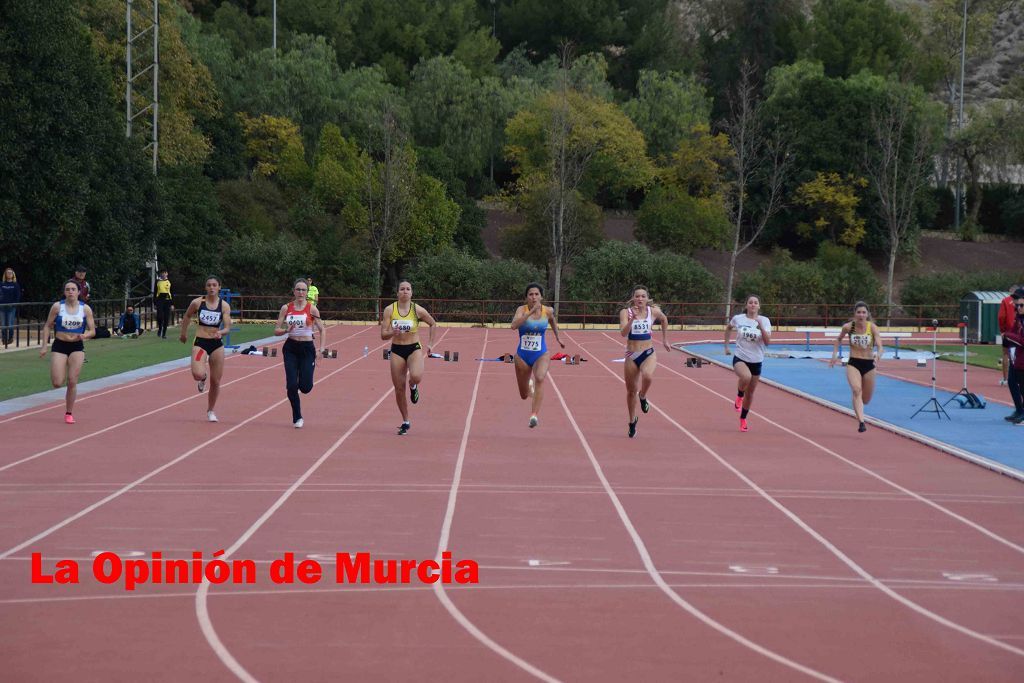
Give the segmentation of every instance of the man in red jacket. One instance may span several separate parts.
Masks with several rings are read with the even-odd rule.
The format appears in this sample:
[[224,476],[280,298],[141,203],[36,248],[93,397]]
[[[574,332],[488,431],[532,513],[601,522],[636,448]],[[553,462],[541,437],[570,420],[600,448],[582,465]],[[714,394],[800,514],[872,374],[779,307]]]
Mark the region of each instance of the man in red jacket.
[[[1022,285],[1012,285],[1009,290],[1009,295],[1002,300],[998,315],[998,323],[1000,334],[1005,335],[1012,325],[1016,314],[1013,299],[1013,293],[1022,287]],[[1004,337],[1003,344],[1002,377],[1001,384],[1005,385],[1007,381],[1009,365],[1009,346]]]
[[1009,364],[1007,382],[1015,408],[1014,413],[1005,418],[1016,426],[1024,426],[1024,400],[1021,393],[1021,381],[1024,381],[1024,289],[1018,288],[1013,292],[1013,304],[1016,312],[1010,327],[1003,335],[1004,343],[1008,345],[1013,361]]

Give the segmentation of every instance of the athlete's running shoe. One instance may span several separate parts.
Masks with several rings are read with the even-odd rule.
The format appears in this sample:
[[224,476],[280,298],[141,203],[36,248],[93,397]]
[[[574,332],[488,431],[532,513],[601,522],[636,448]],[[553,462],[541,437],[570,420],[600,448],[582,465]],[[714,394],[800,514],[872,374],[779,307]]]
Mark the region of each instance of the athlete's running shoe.
[[738,412],[742,410],[743,397],[741,397],[737,396],[734,403],[735,410]]
[[640,406],[643,413],[648,413],[650,409],[650,405],[646,398],[639,396],[639,402]]
[[740,421],[740,430],[741,432],[745,432],[749,431],[748,425],[746,419],[741,418]]
[[638,420],[638,416],[629,423],[628,434],[629,438],[633,438],[635,437]]
[[304,419],[300,418],[293,423],[294,428],[299,429],[303,428],[304,424]]
[[529,426],[531,429],[537,427],[539,422],[538,419],[539,418],[535,415],[531,415],[530,419],[529,420]]
[[413,404],[418,404],[420,394],[419,393],[418,385],[411,385],[410,392],[410,399]]
[[865,422],[861,421],[859,424],[858,431],[859,433],[863,433],[866,432],[866,427]]
[[197,388],[199,393],[203,393],[205,390],[206,383],[206,379],[204,378],[204,379],[199,381],[197,384]]
[[218,422],[218,418],[212,410],[207,412],[207,417],[209,422],[214,422],[212,423]]
[[397,434],[400,435],[404,435],[408,433],[411,427],[411,422],[403,422],[398,429]]
[[66,413],[64,417],[64,420],[66,424],[75,424],[75,420],[72,414],[70,413]]

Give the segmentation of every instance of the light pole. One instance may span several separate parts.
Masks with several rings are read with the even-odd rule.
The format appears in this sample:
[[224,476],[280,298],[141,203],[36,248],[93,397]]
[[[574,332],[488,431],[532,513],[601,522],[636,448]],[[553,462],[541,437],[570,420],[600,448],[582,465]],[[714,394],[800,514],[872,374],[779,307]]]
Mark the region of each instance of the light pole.
[[273,26],[272,31],[272,47],[275,53],[274,56],[276,60],[277,38],[277,0],[273,0],[272,7],[272,22]]
[[[962,36],[958,116],[957,121],[957,129],[958,135],[962,132],[963,116],[965,75],[966,41],[967,19],[968,0],[964,0],[963,5]],[[956,173],[956,183],[954,195],[955,201],[954,214],[955,228],[959,233],[960,223],[960,214],[962,199],[962,160],[958,154]]]

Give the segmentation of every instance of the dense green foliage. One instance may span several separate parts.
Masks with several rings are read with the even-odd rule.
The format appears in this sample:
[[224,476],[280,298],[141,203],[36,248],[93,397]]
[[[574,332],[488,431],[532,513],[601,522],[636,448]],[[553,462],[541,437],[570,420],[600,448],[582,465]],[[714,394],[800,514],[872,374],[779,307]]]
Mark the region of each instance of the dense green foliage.
[[[913,9],[885,0],[562,0],[277,0],[277,49],[272,48],[271,3],[261,0],[161,0],[160,134],[158,174],[152,175],[141,118],[132,139],[125,139],[125,6],[122,0],[35,0],[0,4],[0,256],[17,271],[28,298],[49,299],[77,261],[87,263],[96,296],[117,296],[127,284],[147,288],[146,262],[154,247],[180,289],[196,291],[205,273],[221,273],[230,287],[255,294],[277,292],[294,276],[313,274],[325,295],[370,296],[392,290],[398,278],[412,273],[432,295],[517,298],[523,277],[553,283],[564,275],[572,298],[613,296],[609,259],[626,258],[620,277],[648,280],[658,297],[708,300],[720,295],[717,284],[683,254],[731,245],[730,207],[738,195],[735,158],[725,131],[735,84],[747,63],[772,129],[785,133],[792,166],[782,192],[784,205],[757,240],[758,248],[785,247],[809,262],[781,256],[740,283],[781,297],[870,298],[875,294],[862,255],[884,252],[887,238],[876,191],[866,183],[876,114],[897,99],[912,102],[912,120],[903,137],[928,136],[937,150],[964,163],[969,187],[966,238],[981,230],[1024,236],[1024,199],[1017,188],[987,189],[980,178],[1024,157],[1024,78],[1007,85],[1001,103],[968,112],[969,125],[957,137],[946,135],[950,78],[957,63],[957,3],[940,0]],[[516,262],[486,259],[483,200],[503,200],[521,219],[500,236],[502,255]],[[603,211],[632,210],[637,217],[636,238],[652,251],[635,264],[641,246],[603,244]],[[942,189],[922,192],[905,249],[912,252],[918,229],[947,223]],[[973,3],[968,50],[981,55],[996,16],[988,3]],[[741,193],[750,212],[765,203],[767,189],[754,181]],[[135,27],[145,26],[144,3],[135,2]],[[147,105],[142,77],[134,99],[138,108]],[[842,286],[820,275],[841,272]]]

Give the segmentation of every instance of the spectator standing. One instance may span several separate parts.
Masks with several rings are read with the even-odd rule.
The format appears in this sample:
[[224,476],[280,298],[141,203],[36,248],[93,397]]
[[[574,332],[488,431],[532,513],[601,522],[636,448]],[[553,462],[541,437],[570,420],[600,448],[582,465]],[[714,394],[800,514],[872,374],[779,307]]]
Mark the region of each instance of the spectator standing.
[[1014,412],[1004,418],[1016,426],[1024,426],[1024,399],[1021,392],[1021,383],[1024,379],[1024,289],[1018,288],[1013,294],[1013,301],[1016,313],[1011,326],[1004,336],[1004,340],[1007,340],[1011,350],[1012,361],[1009,365],[1007,382],[1015,408]]
[[313,283],[313,279],[307,276],[306,280],[308,289],[307,300],[311,305],[316,306],[318,305],[319,291],[317,287]]
[[1008,373],[1010,364],[1009,343],[1005,337],[1006,333],[1011,330],[1016,316],[1016,311],[1014,305],[1014,293],[1023,286],[1018,284],[1010,286],[1009,295],[1002,300],[998,315],[998,324],[1000,333],[1003,337],[1002,379],[1000,384],[1005,385],[1007,384]]
[[86,266],[79,264],[75,269],[75,276],[69,280],[77,283],[79,290],[79,296],[78,300],[83,303],[88,304],[90,295],[90,286],[86,278]]
[[171,288],[171,283],[168,277],[168,271],[164,268],[160,272],[154,287],[153,297],[156,310],[157,324],[157,336],[166,340],[166,333],[173,308]]
[[15,305],[21,301],[22,293],[20,285],[17,281],[16,272],[9,267],[4,270],[3,278],[0,282],[0,327],[2,327],[2,342],[5,347],[14,341],[14,327],[17,315],[17,309]]

